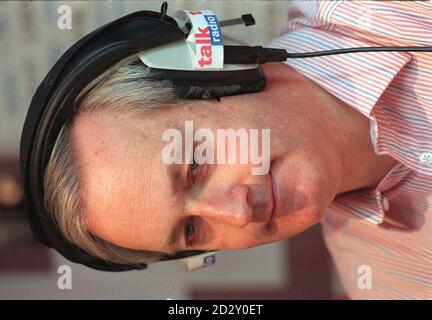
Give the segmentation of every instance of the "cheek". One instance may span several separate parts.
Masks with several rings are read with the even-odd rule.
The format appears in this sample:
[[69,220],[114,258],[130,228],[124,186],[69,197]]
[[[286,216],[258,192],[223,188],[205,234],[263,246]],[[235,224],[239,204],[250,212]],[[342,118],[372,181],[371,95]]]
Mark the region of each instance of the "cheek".
[[259,245],[266,244],[271,242],[271,240],[268,236],[264,236],[258,231],[253,228],[234,229],[228,228],[225,226],[220,232],[221,237],[219,243],[221,244],[217,247],[233,250],[248,249]]

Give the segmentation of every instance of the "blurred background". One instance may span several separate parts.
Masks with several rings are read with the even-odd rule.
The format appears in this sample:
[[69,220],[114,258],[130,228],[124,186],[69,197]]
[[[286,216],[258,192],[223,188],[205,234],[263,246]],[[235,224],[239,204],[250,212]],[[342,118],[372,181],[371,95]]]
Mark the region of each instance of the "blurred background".
[[[42,79],[62,53],[83,36],[94,29],[114,19],[137,10],[152,10],[159,11],[162,1],[52,1],[30,2],[21,1],[17,2],[0,2],[0,243],[0,299],[214,299],[345,299],[329,256],[323,243],[319,226],[315,226],[297,237],[276,243],[247,250],[219,252],[216,257],[216,265],[198,271],[184,272],[176,261],[159,263],[146,270],[121,273],[109,273],[97,271],[69,262],[53,251],[42,246],[35,241],[25,219],[22,187],[20,182],[18,158],[20,136],[27,110],[34,92]],[[257,23],[252,27],[232,26],[224,29],[224,42],[228,43],[237,38],[239,44],[262,45],[276,37],[287,21],[288,1],[168,1],[168,15],[180,9],[210,9],[221,19],[237,18],[246,13],[252,13]],[[61,265],[69,265],[72,271],[72,289],[59,289],[57,282],[60,276],[58,270]],[[63,30],[58,27],[58,20],[65,13],[59,8],[63,5],[69,6],[72,14],[72,28]]]

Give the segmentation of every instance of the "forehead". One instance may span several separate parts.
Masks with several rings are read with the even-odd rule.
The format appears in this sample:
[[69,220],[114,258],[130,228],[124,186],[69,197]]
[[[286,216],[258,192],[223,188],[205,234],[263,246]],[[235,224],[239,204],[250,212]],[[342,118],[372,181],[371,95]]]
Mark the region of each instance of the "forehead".
[[[107,114],[79,114],[75,120],[73,126],[73,137],[83,169],[85,215],[90,231],[103,239],[124,247],[160,251],[160,237],[154,237],[155,229],[165,240],[173,215],[166,213],[178,211],[178,201],[171,193],[167,167],[163,162],[161,155],[162,143],[160,133],[161,122]],[[145,248],[140,247],[145,243]]]

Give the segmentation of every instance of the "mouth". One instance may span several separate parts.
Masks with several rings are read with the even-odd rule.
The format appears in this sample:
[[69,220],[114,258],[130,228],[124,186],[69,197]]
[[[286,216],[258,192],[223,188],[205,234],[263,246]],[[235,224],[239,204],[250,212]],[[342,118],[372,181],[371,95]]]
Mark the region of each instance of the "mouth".
[[267,224],[270,224],[274,219],[275,214],[277,205],[277,188],[276,184],[274,180],[274,177],[270,169],[271,187],[271,197],[269,203],[271,202],[272,203],[271,210],[269,216],[269,218]]

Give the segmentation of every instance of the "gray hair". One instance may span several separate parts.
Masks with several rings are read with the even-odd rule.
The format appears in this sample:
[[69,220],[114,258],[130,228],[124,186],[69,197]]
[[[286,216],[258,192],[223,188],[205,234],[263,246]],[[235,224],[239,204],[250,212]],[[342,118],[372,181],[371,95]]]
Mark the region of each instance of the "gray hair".
[[[84,195],[82,194],[83,178],[80,160],[73,140],[71,130],[73,119],[70,120],[63,127],[57,139],[44,176],[45,209],[55,222],[60,231],[69,242],[91,254],[107,261],[122,264],[133,264],[155,262],[167,255],[165,253],[123,248],[102,239],[90,233],[87,228],[83,212]],[[125,59],[109,69],[90,83],[80,94],[75,101],[75,107],[78,113],[83,112],[93,113],[98,112],[107,112],[116,114],[139,115],[155,108],[182,103],[186,101],[176,97],[174,88],[171,82],[163,80],[154,80],[149,78],[148,73],[149,69],[135,56]]]

